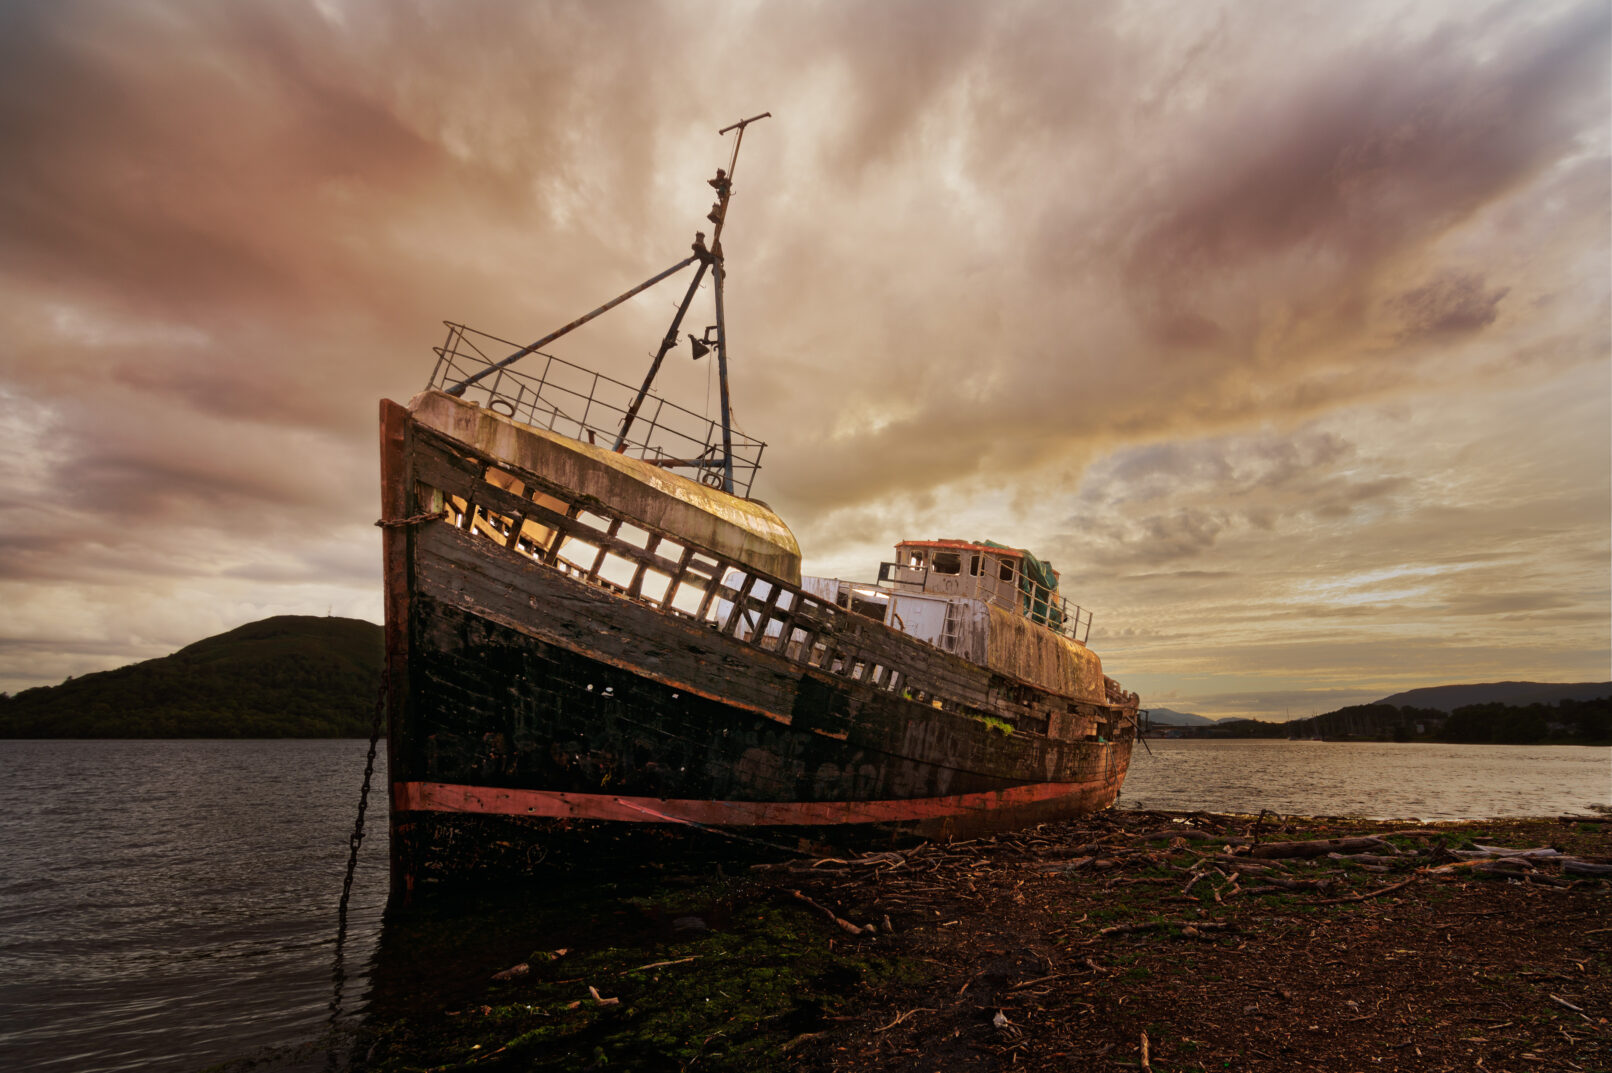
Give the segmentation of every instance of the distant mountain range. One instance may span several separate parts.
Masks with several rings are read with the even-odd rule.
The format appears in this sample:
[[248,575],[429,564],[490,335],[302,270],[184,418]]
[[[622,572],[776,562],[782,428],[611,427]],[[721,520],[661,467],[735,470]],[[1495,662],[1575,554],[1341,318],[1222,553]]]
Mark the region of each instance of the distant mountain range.
[[[1394,694],[1372,703],[1380,705],[1438,710],[1448,713],[1465,706],[1497,703],[1512,706],[1526,706],[1534,704],[1555,704],[1564,700],[1583,701],[1612,696],[1612,682],[1581,683],[1499,682],[1484,684],[1466,684],[1419,688]],[[1148,708],[1150,722],[1156,726],[1194,727],[1209,726],[1238,721],[1240,717],[1215,719],[1162,707]]]
[[1375,703],[1404,707],[1433,709],[1449,712],[1470,705],[1496,703],[1514,706],[1557,703],[1563,700],[1590,700],[1612,696],[1612,682],[1559,684],[1526,682],[1500,682],[1485,684],[1450,685],[1413,689],[1388,696]]
[[1157,726],[1174,726],[1178,727],[1193,726],[1209,726],[1214,725],[1219,721],[1195,714],[1176,711],[1172,709],[1155,707],[1147,709],[1150,722]]
[[383,659],[382,627],[366,621],[334,617],[280,616],[257,621],[189,645],[171,655],[0,698],[0,738],[367,737],[370,731]]

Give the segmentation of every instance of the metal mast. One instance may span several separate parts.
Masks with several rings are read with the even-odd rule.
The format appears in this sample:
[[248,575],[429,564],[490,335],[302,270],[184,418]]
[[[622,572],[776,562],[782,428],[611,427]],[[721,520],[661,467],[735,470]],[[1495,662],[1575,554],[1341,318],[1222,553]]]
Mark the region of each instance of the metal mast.
[[713,211],[717,223],[712,245],[714,261],[714,298],[717,323],[717,349],[723,441],[723,490],[731,494],[734,490],[731,433],[731,411],[729,391],[724,306],[724,290],[725,272],[720,239],[731,192],[731,185],[745,128],[752,122],[771,116],[769,112],[746,118],[722,130],[718,134],[736,130],[737,134],[729,167],[725,177],[720,170],[712,185],[718,190],[719,200]]
[[718,199],[707,216],[715,226],[709,249],[705,245],[703,232],[697,234],[693,249],[701,264],[679,307],[654,359],[642,387],[625,415],[614,449],[619,452],[625,450],[628,432],[667,352],[676,345],[682,321],[707,268],[713,271],[717,337],[716,342],[720,389],[721,420],[723,439],[722,488],[731,495],[734,490],[730,399],[728,384],[725,320],[723,300],[725,275],[721,239],[731,192],[732,179],[745,128],[751,123],[771,116],[769,111],[742,120],[719,131],[719,135],[738,131],[727,170],[719,168],[715,177],[708,182],[716,192]]
[[[724,303],[724,273],[721,237],[731,193],[731,185],[744,130],[751,123],[771,116],[769,111],[738,121],[719,131],[719,135],[737,131],[728,169],[718,169],[715,177],[708,181],[719,197],[707,217],[716,226],[708,248],[703,232],[697,232],[690,256],[583,316],[445,389],[449,395],[462,396],[468,387],[563,336],[698,260],[699,266],[658,349],[639,392],[626,411],[612,450],[625,452],[629,433],[667,353],[677,345],[681,324],[708,268],[713,272],[717,336],[715,342],[719,370],[722,442],[721,482],[724,492],[734,493],[731,409],[728,382]],[[692,462],[708,471],[716,464],[703,457]],[[705,352],[704,345],[695,339],[696,357]]]

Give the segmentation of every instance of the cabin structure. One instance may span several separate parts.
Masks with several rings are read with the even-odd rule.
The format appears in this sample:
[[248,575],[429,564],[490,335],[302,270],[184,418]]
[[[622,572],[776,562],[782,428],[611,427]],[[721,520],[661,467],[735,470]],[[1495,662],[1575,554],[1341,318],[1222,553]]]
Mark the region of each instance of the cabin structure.
[[1099,659],[1085,646],[1092,622],[1091,612],[1066,600],[1057,590],[1058,572],[1028,551],[980,540],[905,540],[896,545],[896,560],[881,564],[875,583],[806,576],[801,579],[801,589],[852,613],[875,619],[894,629],[1018,681],[1070,696],[1103,696],[1118,689],[1101,674]]
[[829,578],[803,578],[802,585],[821,598],[954,652],[958,625],[964,617],[981,618],[984,608],[995,608],[1046,628],[1083,646],[1090,631],[1091,613],[1063,598],[1058,591],[1059,572],[1027,551],[986,541],[938,540],[906,540],[897,544],[895,561],[881,563],[877,582],[860,582]]

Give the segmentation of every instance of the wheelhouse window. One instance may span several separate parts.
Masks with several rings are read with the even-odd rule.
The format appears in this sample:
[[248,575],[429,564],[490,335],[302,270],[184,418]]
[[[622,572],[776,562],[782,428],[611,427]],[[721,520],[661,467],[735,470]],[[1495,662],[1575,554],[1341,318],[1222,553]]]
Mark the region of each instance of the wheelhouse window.
[[954,552],[942,552],[938,551],[934,554],[933,567],[935,573],[953,575],[959,574],[961,570],[961,558],[959,554]]

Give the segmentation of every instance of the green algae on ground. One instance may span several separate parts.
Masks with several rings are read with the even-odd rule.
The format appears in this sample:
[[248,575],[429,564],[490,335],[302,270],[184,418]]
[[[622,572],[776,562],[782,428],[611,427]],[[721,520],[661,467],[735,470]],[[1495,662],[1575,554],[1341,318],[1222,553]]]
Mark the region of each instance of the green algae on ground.
[[763,888],[719,885],[671,895],[627,897],[615,903],[672,926],[648,943],[620,934],[617,942],[533,952],[520,976],[490,983],[461,1009],[372,1023],[363,1047],[368,1056],[360,1067],[380,1071],[519,1068],[560,1070],[622,1068],[637,1070],[750,1070],[782,1066],[793,1043],[831,1026],[859,990],[916,980],[915,967],[883,953],[877,941],[839,942],[829,922]]

